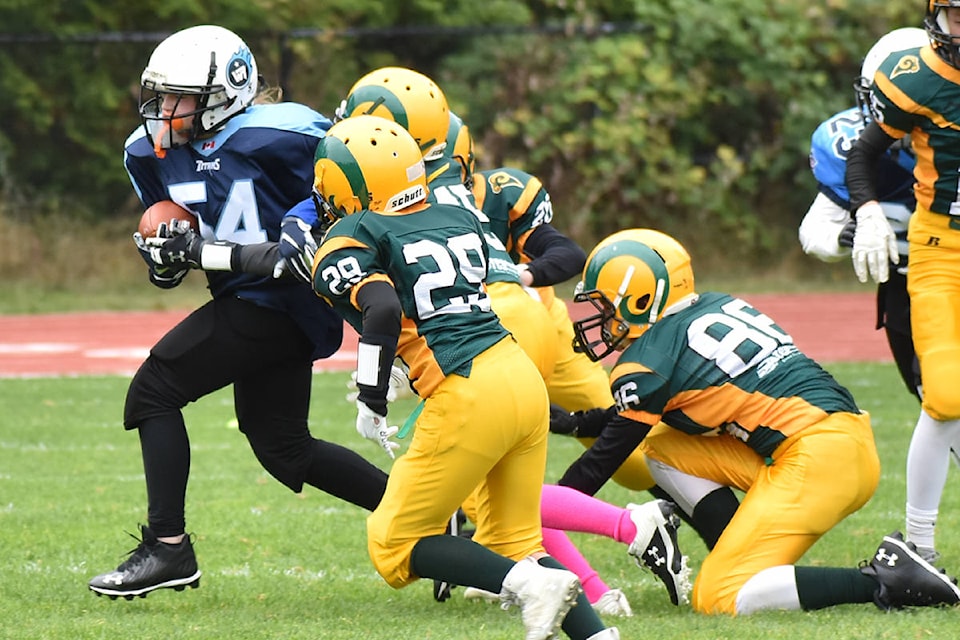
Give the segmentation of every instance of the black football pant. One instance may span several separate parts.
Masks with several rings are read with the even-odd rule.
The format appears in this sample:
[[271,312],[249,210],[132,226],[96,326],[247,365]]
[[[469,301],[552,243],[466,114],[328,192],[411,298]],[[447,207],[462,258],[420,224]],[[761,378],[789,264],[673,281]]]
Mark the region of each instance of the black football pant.
[[877,299],[877,328],[884,328],[890,349],[899,372],[908,390],[919,399],[920,371],[912,340],[910,313],[910,302],[906,287],[906,276],[898,271],[891,265],[889,281],[878,286]]
[[261,465],[275,478],[297,493],[305,483],[372,512],[383,495],[387,474],[348,448],[311,437],[307,421],[312,380],[311,343],[288,315],[235,298],[211,300],[171,329],[155,346],[130,383],[125,404],[124,427],[139,431],[147,487],[149,527],[159,536],[172,536],[185,532],[185,496],[190,464],[189,441],[181,410],[186,404],[233,383],[235,409],[239,425]]

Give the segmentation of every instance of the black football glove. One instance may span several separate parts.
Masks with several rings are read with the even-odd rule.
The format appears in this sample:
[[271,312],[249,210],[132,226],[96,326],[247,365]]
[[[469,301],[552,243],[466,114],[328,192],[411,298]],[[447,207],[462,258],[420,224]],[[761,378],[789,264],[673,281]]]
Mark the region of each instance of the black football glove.
[[152,238],[147,241],[151,258],[158,266],[178,269],[193,268],[201,268],[201,254],[205,243],[201,236],[192,230],[188,229],[184,232],[177,233],[171,237],[161,240]]
[[179,285],[187,274],[189,268],[183,267],[177,267],[165,266],[154,261],[151,250],[157,248],[149,246],[139,232],[133,233],[133,239],[140,255],[149,268],[148,276],[151,283],[160,288],[165,289],[170,289]]
[[550,414],[550,432],[581,438],[597,438],[608,422],[618,413],[615,404],[608,408],[597,408],[583,411],[569,412],[556,405],[551,405]]
[[317,242],[312,232],[311,225],[296,216],[285,216],[281,222],[281,232],[278,249],[281,257],[275,266],[273,276],[277,279],[283,272],[288,271],[299,280],[306,283],[312,283],[312,266],[313,258],[318,248]]
[[578,426],[578,422],[574,414],[555,404],[550,404],[550,423],[549,428],[550,432],[563,435],[577,436]]

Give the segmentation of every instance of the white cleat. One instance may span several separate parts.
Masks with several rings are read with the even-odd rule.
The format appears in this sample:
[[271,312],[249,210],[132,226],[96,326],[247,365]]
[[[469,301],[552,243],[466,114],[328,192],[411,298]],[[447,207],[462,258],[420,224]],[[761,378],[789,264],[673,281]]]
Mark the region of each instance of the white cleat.
[[557,637],[562,622],[569,611],[576,603],[577,598],[581,592],[581,586],[576,575],[570,571],[541,566],[534,558],[528,557],[516,563],[504,578],[500,597],[504,610],[512,605],[520,605],[521,615],[526,631],[526,640],[549,640]]
[[611,589],[605,593],[594,603],[592,603],[592,608],[600,615],[605,615],[621,617],[629,617],[633,616],[631,607],[624,593],[619,589]]
[[676,605],[688,603],[691,586],[689,579],[690,573],[686,557],[680,551],[677,538],[680,519],[676,512],[676,505],[665,500],[654,500],[642,505],[628,504],[627,508],[637,529],[635,538],[628,548],[628,554],[634,558],[639,566],[651,570],[663,583],[667,589],[671,602]]

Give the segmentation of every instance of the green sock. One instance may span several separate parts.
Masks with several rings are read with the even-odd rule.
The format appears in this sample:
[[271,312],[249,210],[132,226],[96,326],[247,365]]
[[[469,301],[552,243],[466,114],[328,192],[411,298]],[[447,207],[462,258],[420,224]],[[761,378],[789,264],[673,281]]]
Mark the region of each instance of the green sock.
[[503,579],[515,563],[466,538],[448,535],[436,535],[426,537],[417,542],[411,553],[411,571],[419,577],[445,581],[452,584],[475,587],[495,593],[500,593]]
[[[575,605],[566,616],[563,621],[561,627],[565,634],[570,638],[587,638],[607,628],[592,607],[582,589]],[[539,560],[540,565],[551,568],[567,569],[551,556],[547,556]]]
[[799,599],[802,609],[807,610],[819,609],[839,604],[873,602],[873,598],[878,586],[877,582],[854,568],[798,567],[794,568]]

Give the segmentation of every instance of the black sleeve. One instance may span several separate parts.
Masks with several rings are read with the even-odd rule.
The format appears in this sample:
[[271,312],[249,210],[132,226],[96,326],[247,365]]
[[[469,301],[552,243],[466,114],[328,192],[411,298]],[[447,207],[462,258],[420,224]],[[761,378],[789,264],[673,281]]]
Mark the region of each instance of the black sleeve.
[[550,286],[566,281],[580,274],[586,261],[586,255],[583,249],[573,241],[548,224],[542,224],[531,231],[524,244],[524,252],[531,260],[527,266],[533,278],[533,286]]
[[398,295],[392,285],[383,281],[372,281],[361,286],[356,299],[362,313],[362,331],[360,337],[360,343],[380,346],[378,384],[374,386],[358,383],[359,399],[380,415],[387,415],[387,397],[391,367],[396,354],[396,346],[400,333],[402,311]]
[[566,471],[557,484],[571,487],[589,495],[594,495],[625,461],[636,448],[651,429],[650,425],[634,421],[617,414],[611,418],[593,445],[582,454]]
[[876,179],[879,159],[887,149],[896,139],[886,134],[875,121],[868,124],[850,150],[847,157],[845,180],[851,205],[851,212],[855,212],[863,204],[869,201],[878,199],[877,194]]
[[[279,244],[275,242],[265,242],[249,245],[237,245],[233,252],[231,266],[232,271],[264,276],[272,276],[276,263],[280,260],[279,249]],[[283,277],[293,277],[288,272],[284,272]]]

